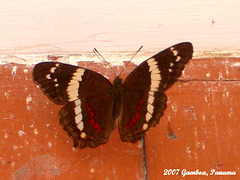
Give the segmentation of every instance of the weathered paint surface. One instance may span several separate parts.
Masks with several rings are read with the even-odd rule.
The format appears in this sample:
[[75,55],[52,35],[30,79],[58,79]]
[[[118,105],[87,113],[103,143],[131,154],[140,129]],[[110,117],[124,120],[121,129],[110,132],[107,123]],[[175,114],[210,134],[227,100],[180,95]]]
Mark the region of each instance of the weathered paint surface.
[[[51,102],[32,81],[31,75],[33,66],[21,64],[2,64],[0,68],[0,75],[1,79],[0,86],[0,122],[1,126],[0,137],[0,179],[78,179],[84,177],[88,179],[143,179],[142,146],[141,142],[134,144],[121,142],[118,132],[114,131],[108,143],[95,149],[72,149],[72,142],[58,122],[58,112],[61,107]],[[239,177],[240,171],[239,154],[240,143],[238,139],[240,135],[240,65],[240,58],[209,58],[207,59],[195,59],[190,62],[181,78],[167,93],[169,98],[168,107],[158,126],[150,129],[146,136],[147,171],[149,179],[179,179],[179,177],[169,176],[163,176],[164,169],[180,169],[208,171],[211,169],[236,171]],[[90,62],[80,62],[79,65],[84,66],[96,71],[100,72],[112,80],[114,76],[101,64]],[[131,63],[123,74],[123,79],[133,69],[134,65]],[[123,67],[114,67],[115,72],[119,72]],[[191,180],[203,177],[197,176],[190,176]],[[211,179],[219,179],[219,176],[212,176]],[[169,133],[174,134],[175,138],[170,138]],[[229,177],[221,176],[224,180]]]

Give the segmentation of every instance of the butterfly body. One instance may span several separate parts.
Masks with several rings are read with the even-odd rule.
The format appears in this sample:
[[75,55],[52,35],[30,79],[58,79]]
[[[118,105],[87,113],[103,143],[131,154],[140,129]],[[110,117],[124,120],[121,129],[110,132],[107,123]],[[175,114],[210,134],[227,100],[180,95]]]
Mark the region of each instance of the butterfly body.
[[113,119],[117,121],[120,117],[121,112],[121,108],[123,95],[124,89],[123,91],[123,86],[122,79],[118,77],[114,80],[113,85],[112,91],[114,99],[113,115]]
[[192,57],[193,49],[191,43],[180,43],[169,48],[151,57],[142,63],[133,70],[124,81],[118,75],[112,83],[100,74],[85,68],[70,65],[56,62],[46,62],[37,64],[33,70],[33,77],[35,82],[39,84],[44,93],[53,101],[57,104],[62,104],[64,105],[59,112],[60,123],[68,134],[73,139],[74,147],[82,148],[89,147],[94,147],[107,142],[113,130],[118,126],[119,131],[122,141],[135,142],[141,139],[145,133],[150,127],[155,126],[163,115],[166,108],[167,97],[164,92],[174,83],[181,74],[185,65]]

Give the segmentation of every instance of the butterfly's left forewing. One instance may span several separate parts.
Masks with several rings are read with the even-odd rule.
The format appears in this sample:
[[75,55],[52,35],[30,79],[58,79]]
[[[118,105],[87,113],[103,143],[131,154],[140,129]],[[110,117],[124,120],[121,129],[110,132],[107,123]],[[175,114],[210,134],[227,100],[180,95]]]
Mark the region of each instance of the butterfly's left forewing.
[[184,68],[186,63],[192,58],[193,49],[192,44],[187,42],[175,45],[157,54],[150,58],[145,61],[132,71],[129,75],[124,82],[124,88],[121,120],[119,122],[119,130],[122,140],[125,141],[135,142],[141,139],[144,134],[151,126],[156,125],[161,117],[162,117],[167,106],[166,105],[167,98],[164,92],[166,90],[173,84],[177,81],[177,79],[181,74]]
[[107,142],[111,133],[115,127],[115,121],[112,116],[114,99],[111,93],[112,85],[105,77],[93,71],[83,68],[66,64],[55,62],[44,62],[36,65],[33,70],[33,78],[35,82],[39,84],[42,90],[51,100],[57,104],[62,104],[64,105],[60,111],[59,114],[60,123],[67,132],[69,136],[73,139],[74,147],[78,147],[82,148],[87,147],[94,147]]

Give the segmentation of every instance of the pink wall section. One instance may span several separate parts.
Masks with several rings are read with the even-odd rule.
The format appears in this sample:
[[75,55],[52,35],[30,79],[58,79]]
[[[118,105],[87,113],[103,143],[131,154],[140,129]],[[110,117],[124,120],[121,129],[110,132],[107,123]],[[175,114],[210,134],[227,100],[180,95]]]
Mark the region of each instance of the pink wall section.
[[239,50],[240,44],[239,36],[240,32],[240,2],[235,0],[191,1],[184,0],[164,1],[155,0],[147,1],[143,0],[139,1],[97,1],[93,0],[85,1],[81,0],[59,1],[55,0],[47,1],[32,0],[32,1],[21,0],[17,1],[0,1],[0,54],[59,54],[91,52],[93,48],[97,48],[104,52],[115,51],[134,51],[143,44],[144,50],[148,52],[157,51],[164,48],[183,41],[191,41],[195,46],[195,50]]

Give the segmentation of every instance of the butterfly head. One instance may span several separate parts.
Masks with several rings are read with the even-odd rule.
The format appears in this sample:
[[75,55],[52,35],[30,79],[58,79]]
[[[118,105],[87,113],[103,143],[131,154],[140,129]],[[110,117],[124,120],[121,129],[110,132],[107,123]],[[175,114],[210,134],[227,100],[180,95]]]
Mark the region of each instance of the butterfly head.
[[114,86],[118,86],[123,84],[123,83],[122,79],[118,76],[117,76],[114,81],[113,84]]

